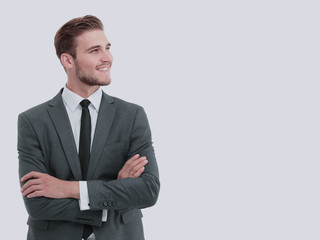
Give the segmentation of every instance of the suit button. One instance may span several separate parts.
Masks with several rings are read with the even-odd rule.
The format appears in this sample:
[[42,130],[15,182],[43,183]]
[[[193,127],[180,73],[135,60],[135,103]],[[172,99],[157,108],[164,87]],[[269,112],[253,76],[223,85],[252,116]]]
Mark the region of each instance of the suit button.
[[107,204],[109,205],[107,206],[112,206],[112,202],[110,201],[109,200]]
[[106,202],[105,201],[103,205],[106,207],[108,206],[108,203]]
[[99,204],[100,209],[101,208],[105,205],[101,202]]
[[116,206],[118,204],[116,202],[112,202],[112,206]]

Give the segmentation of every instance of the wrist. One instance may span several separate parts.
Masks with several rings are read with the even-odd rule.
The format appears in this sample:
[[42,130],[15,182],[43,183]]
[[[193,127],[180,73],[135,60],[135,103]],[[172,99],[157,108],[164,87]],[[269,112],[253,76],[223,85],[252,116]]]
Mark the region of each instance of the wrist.
[[79,182],[77,181],[67,181],[66,188],[66,194],[67,198],[71,198],[80,199],[79,184]]

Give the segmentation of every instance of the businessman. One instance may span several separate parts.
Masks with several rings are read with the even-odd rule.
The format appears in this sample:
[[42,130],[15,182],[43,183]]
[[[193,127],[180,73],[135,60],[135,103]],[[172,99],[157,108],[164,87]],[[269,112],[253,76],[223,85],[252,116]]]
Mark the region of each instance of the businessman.
[[102,22],[94,16],[86,16],[73,19],[63,25],[57,32],[54,41],[57,55],[67,75],[67,83],[54,98],[20,114],[18,118],[18,138],[19,172],[22,193],[26,209],[29,215],[27,222],[29,226],[27,240],[140,240],[144,239],[141,209],[152,206],[157,202],[160,186],[158,169],[153,148],[150,129],[146,115],[142,107],[108,95],[101,90],[100,86],[105,86],[111,83],[110,74],[113,58],[110,52],[111,44],[104,34]]

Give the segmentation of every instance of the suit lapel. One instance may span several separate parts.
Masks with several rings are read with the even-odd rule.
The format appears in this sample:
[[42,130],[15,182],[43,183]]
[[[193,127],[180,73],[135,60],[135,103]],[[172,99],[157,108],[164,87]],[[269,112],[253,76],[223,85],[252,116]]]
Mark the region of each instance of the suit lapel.
[[70,123],[62,98],[61,92],[54,97],[49,103],[48,111],[51,118],[59,136],[62,145],[66,156],[70,166],[72,172],[76,180],[82,180],[80,162],[78,156],[77,150]]
[[112,98],[103,92],[101,103],[99,110],[96,126],[94,137],[92,145],[90,160],[88,172],[87,179],[92,179],[94,174],[95,169],[98,164],[99,160],[104,148],[107,139],[113,122],[116,110],[116,106],[113,104],[114,102]]

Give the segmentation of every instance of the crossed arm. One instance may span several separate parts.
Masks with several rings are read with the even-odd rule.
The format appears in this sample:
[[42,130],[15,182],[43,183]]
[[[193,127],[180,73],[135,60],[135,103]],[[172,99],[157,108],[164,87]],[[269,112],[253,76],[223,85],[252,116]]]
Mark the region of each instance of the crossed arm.
[[[153,206],[157,200],[160,187],[158,169],[152,145],[150,130],[146,116],[142,108],[138,108],[136,113],[135,120],[130,140],[131,141],[128,156],[134,156],[127,161],[119,172],[116,180],[107,181],[101,180],[88,180],[87,183],[90,202],[90,211],[80,211],[78,200],[79,198],[79,182],[67,181],[53,177],[44,158],[40,143],[44,142],[42,132],[42,126],[33,119],[32,125],[29,119],[33,116],[23,114],[19,115],[18,126],[19,174],[21,178],[22,191],[24,198],[26,209],[30,217],[39,220],[60,220],[84,223],[84,219],[88,219],[93,220],[89,223],[94,226],[101,226],[101,221],[102,209],[121,210],[135,208],[143,208]],[[116,204],[110,205],[102,204],[110,201]],[[140,156],[133,154],[140,153]]]
[[[40,197],[55,198],[53,199],[71,198],[80,199],[79,182],[77,181],[68,181],[59,179],[49,175],[49,174],[32,171],[25,175],[21,178],[21,182],[27,181],[21,188],[22,195],[28,198]],[[138,154],[136,154],[126,162],[118,174],[117,179],[130,178],[138,178],[143,172],[148,161],[145,156],[142,157]]]

